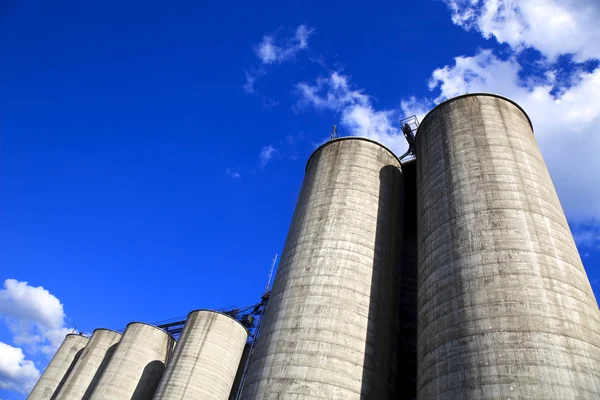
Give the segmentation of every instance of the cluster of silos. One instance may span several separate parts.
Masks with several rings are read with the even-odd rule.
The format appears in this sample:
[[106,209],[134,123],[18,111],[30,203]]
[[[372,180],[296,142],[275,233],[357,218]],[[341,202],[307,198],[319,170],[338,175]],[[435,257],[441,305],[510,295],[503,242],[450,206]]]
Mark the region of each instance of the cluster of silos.
[[319,147],[310,158],[259,337],[244,380],[242,398],[247,400],[268,399],[576,399],[600,398],[600,313],[566,220],[525,112],[512,101],[495,95],[475,94],[455,98],[439,105],[425,117],[416,134],[416,160],[401,162],[384,146],[363,138],[338,138]]
[[111,331],[96,331],[90,340],[77,335],[69,335],[32,392],[30,399],[235,399],[240,385],[242,400],[283,399],[585,399],[600,398],[600,313],[558,198],[536,142],[530,121],[522,109],[510,100],[491,94],[470,94],[441,103],[424,118],[416,134],[416,159],[403,163],[387,147],[368,139],[351,137],[332,140],[319,147],[308,160],[306,174],[255,348],[246,345],[247,332],[239,322],[219,313],[203,310],[191,312],[173,354],[174,341],[167,333],[147,324],[131,323],[122,337]]
[[241,323],[228,316],[212,311],[199,310],[189,314],[177,347],[173,336],[152,325],[137,322],[129,324],[123,334],[105,329],[96,329],[89,340],[81,335],[68,335],[29,396],[29,400],[147,400],[204,399],[229,400],[248,335],[246,329]]

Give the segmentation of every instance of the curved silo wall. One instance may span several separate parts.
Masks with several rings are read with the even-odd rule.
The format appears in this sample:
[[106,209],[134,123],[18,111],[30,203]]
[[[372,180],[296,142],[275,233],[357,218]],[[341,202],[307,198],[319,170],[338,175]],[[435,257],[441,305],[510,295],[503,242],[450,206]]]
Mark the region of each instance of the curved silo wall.
[[154,397],[155,400],[177,400],[186,399],[227,400],[229,396],[244,349],[248,334],[246,330],[239,322],[228,316],[213,311],[199,310],[189,314],[177,346],[169,363]]
[[229,398],[231,400],[236,400],[238,392],[240,389],[245,368],[249,358],[251,349],[252,348],[251,343],[247,342],[244,348],[240,361],[230,393]]
[[83,350],[87,344],[89,339],[84,336],[76,334],[68,334],[31,392],[27,398],[29,400],[41,400],[54,399],[56,395],[61,389],[75,365]]
[[97,384],[102,373],[106,368],[122,336],[121,333],[105,329],[96,329],[93,333],[87,345],[83,351],[60,391],[56,396],[56,400],[65,400],[88,399]]
[[308,162],[305,178],[290,228],[257,343],[244,382],[242,399],[268,399],[283,398],[306,399],[320,398],[335,399],[389,398],[395,379],[391,374],[397,333],[394,329],[396,310],[396,273],[401,244],[402,218],[401,196],[403,180],[399,161],[393,153],[378,143],[363,138],[343,138],[328,142],[315,151]]
[[530,398],[543,399],[596,398],[600,395],[600,314],[563,211],[533,134],[529,119],[521,109],[509,100],[492,95],[473,95],[453,99],[440,105],[426,116],[418,131],[416,141],[418,208],[418,399],[467,399]]
[[95,400],[146,400],[152,398],[165,369],[165,365],[171,354],[175,341],[169,334],[154,326],[142,323],[129,323],[114,353],[91,394],[90,399]]

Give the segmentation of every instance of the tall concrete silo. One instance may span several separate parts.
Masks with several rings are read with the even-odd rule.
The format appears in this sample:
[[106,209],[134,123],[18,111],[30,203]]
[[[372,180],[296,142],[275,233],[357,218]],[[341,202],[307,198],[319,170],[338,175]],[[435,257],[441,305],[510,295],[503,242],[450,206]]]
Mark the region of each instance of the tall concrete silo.
[[403,179],[399,159],[389,150],[377,142],[362,138],[347,137],[330,141],[318,148],[309,159],[305,178],[293,218],[258,339],[243,386],[242,399],[270,399],[283,398],[306,399],[322,398],[331,399],[388,398],[395,378],[392,374],[397,336],[395,331],[397,268],[401,244],[402,198]]
[[502,398],[569,399],[600,398],[600,313],[558,198],[533,134],[531,123],[523,110],[510,100],[490,94],[471,94],[452,99],[439,105],[424,118],[416,137],[418,207],[418,399],[498,399]]
[[181,337],[154,396],[154,400],[177,400],[186,399],[227,400],[232,387],[248,335],[246,329],[241,323],[230,317],[213,311],[199,310],[189,313]]
[[55,395],[60,391],[81,354],[87,344],[89,339],[83,335],[75,334],[68,334],[31,392],[27,398],[29,400],[44,400],[53,399]]
[[171,354],[175,342],[171,335],[156,327],[145,323],[134,322],[128,325],[115,351],[90,396],[90,400],[148,400],[152,398],[165,369],[165,365]]
[[65,400],[88,399],[98,382],[100,377],[107,366],[122,336],[121,333],[106,329],[101,328],[94,331],[89,341],[61,389],[56,396],[56,400]]

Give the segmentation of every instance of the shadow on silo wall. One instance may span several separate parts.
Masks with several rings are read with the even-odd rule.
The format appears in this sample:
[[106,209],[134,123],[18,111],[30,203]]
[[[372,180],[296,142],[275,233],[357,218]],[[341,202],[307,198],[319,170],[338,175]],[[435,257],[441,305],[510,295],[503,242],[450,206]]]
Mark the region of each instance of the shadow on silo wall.
[[146,365],[136,388],[130,400],[151,400],[154,395],[165,369],[165,363],[159,360],[155,360]]
[[250,354],[251,347],[251,343],[246,343],[243,350],[242,357],[238,366],[234,381],[229,397],[230,400],[236,400],[237,394],[240,389],[241,382],[243,375],[244,370]]
[[398,347],[398,283],[399,278],[398,269],[400,262],[402,246],[403,196],[403,178],[401,170],[397,167],[388,164],[380,170],[380,187],[376,229],[369,312],[366,343],[361,392],[361,399],[396,399],[404,388],[397,388],[396,354]]
[[75,355],[72,361],[53,394],[50,398],[50,400],[55,400],[57,397],[62,388],[74,367],[81,355],[84,349],[85,348],[81,348]]
[[81,400],[88,400],[91,396],[93,391],[96,387],[102,374],[106,368],[119,343],[115,343],[107,349],[105,356],[102,361],[84,394]]
[[416,399],[417,349],[417,264],[418,259],[417,232],[417,217],[416,164],[413,160],[402,164],[404,183],[404,188],[403,203],[404,201],[402,248],[401,262],[399,266],[399,311],[397,319],[399,323],[399,335],[396,370],[397,374],[397,385],[398,389],[396,399],[401,400],[411,400]]

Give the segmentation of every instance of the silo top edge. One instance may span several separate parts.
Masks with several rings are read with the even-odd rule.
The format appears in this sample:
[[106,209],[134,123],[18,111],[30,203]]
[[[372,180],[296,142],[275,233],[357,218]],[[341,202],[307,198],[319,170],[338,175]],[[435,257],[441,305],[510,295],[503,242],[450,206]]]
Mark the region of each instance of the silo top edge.
[[[501,99],[506,101],[512,104],[518,108],[524,115],[527,119],[533,132],[533,125],[531,119],[525,111],[519,104],[512,100],[506,97],[497,94],[491,93],[486,93],[482,92],[480,93],[470,93],[462,95],[457,96],[446,100],[442,102],[428,112],[420,123],[419,128],[423,126],[428,117],[435,111],[447,104],[460,99],[468,97],[477,96],[482,96],[493,97]],[[417,134],[418,136],[418,129]]]
[[187,316],[186,321],[190,316],[192,314],[198,312],[209,312],[218,314],[228,318],[231,319],[236,322],[247,332],[247,328],[239,321],[231,316],[218,311],[207,309],[197,309],[189,312]]
[[342,137],[330,140],[324,143],[315,149],[307,161],[305,169],[305,173],[308,169],[308,167],[314,155],[325,147],[332,143],[347,140],[360,140],[370,142],[379,146],[388,151],[400,163],[401,163],[397,155],[390,149],[381,143],[375,140],[366,137],[354,136],[349,136],[345,137]]
[[100,331],[105,330],[103,331],[108,331],[119,334],[120,335],[122,335],[122,333],[115,330],[110,329],[106,328],[98,328],[94,330],[93,333],[97,332],[95,331]]
[[125,330],[126,331],[129,326],[135,324],[147,325],[148,326],[156,329],[165,334],[169,336],[174,340],[176,339],[171,335],[171,334],[156,326],[148,323],[136,321],[135,321],[128,323]]
[[77,336],[85,338],[85,339],[89,339],[90,338],[82,334],[76,333],[70,333],[65,335],[65,339],[68,336]]
[[416,163],[416,158],[411,158],[413,159],[410,159],[406,161],[401,161],[401,164],[402,166],[409,165]]

